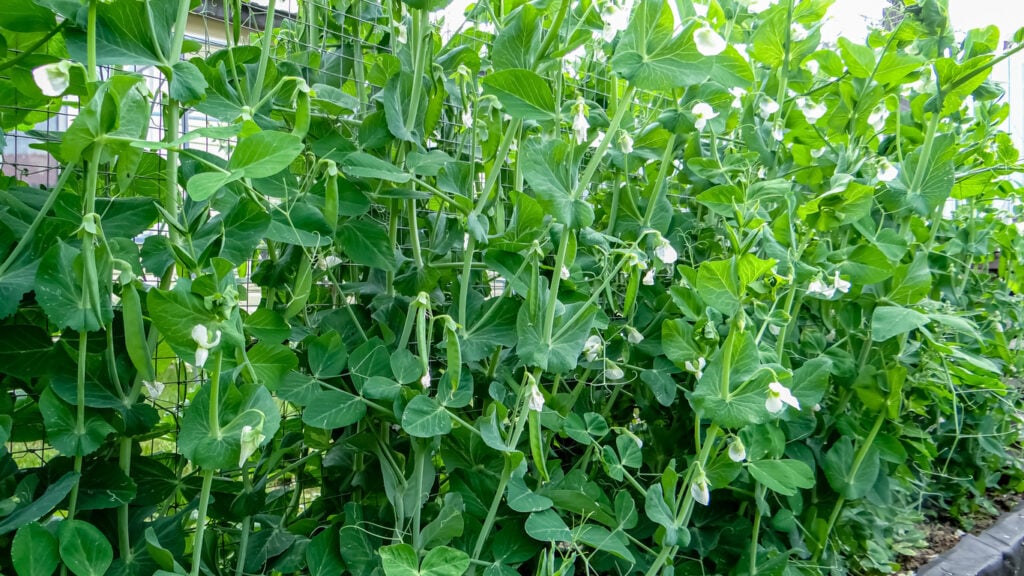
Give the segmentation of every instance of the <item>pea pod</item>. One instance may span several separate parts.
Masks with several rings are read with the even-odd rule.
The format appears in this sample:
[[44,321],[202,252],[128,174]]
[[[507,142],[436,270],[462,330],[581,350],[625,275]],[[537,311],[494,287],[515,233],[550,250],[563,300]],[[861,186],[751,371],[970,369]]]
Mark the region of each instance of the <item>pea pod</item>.
[[640,267],[634,266],[631,270],[627,286],[622,313],[627,318],[631,317],[636,300],[639,287],[640,273]]
[[328,165],[326,172],[327,177],[325,193],[325,197],[324,216],[332,230],[336,229],[339,213],[338,171],[335,163],[332,160]]
[[534,410],[527,410],[528,414],[529,434],[529,439],[531,454],[534,464],[543,481],[547,482],[550,478],[546,469],[546,461],[545,463],[542,433],[540,423],[540,413]]
[[448,318],[445,323],[446,343],[447,369],[453,390],[457,389],[460,381],[462,366],[461,346],[458,335],[458,327],[454,320]]
[[140,297],[134,285],[130,283],[124,286],[121,293],[121,298],[125,344],[131,361],[143,380],[151,382],[156,379],[152,359],[152,355],[145,332]]

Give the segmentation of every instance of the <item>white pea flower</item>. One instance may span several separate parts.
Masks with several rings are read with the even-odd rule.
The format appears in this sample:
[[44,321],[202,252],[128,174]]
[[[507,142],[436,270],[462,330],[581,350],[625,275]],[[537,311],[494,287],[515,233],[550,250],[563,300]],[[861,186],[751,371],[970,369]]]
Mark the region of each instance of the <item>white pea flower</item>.
[[45,65],[38,67],[33,70],[33,77],[36,84],[40,89],[44,95],[51,97],[61,96],[68,88],[70,83],[70,70],[72,65],[70,61],[62,60],[62,61]]
[[610,1],[602,12],[602,20],[604,24],[604,28],[602,31],[602,37],[605,41],[609,42],[613,40],[620,30],[624,30],[628,25],[630,14],[629,10],[623,10]]
[[221,331],[217,329],[211,340],[208,328],[204,325],[198,324],[193,327],[191,334],[192,339],[196,342],[197,346],[195,353],[195,367],[202,368],[205,364],[209,356],[209,351],[219,345],[221,338]]
[[724,51],[727,46],[726,41],[714,30],[708,26],[705,26],[696,30],[693,34],[693,39],[699,52],[705,56],[715,56]]
[[603,349],[603,343],[600,337],[596,335],[592,335],[586,340],[583,351],[585,358],[588,362],[593,362],[599,357]]
[[804,40],[809,36],[809,31],[801,25],[795,23],[791,28],[790,38],[794,42],[799,42]]
[[421,386],[425,389],[429,389],[431,385],[431,376],[428,369],[423,375],[420,380]]
[[819,158],[823,156],[827,150],[824,146],[819,148],[815,148],[810,150],[810,155],[815,159]]
[[830,286],[820,278],[816,278],[808,285],[807,294],[810,295],[820,296],[827,299],[834,297],[836,287]]
[[884,127],[887,118],[889,114],[888,110],[883,105],[879,105],[870,114],[868,118],[868,123],[877,131],[881,131]]
[[590,126],[586,116],[586,104],[582,98],[578,98],[574,106],[575,112],[572,127],[574,138],[577,144],[582,144],[587,141],[588,133]]
[[408,34],[406,25],[404,23],[400,23],[396,25],[396,40],[401,44],[407,44],[408,40]]
[[634,142],[630,134],[624,130],[620,130],[617,142],[620,150],[624,154],[632,154]]
[[146,389],[149,397],[154,400],[158,398],[162,393],[165,388],[164,382],[156,381],[149,381],[143,380],[142,383]]
[[567,267],[563,266],[562,267],[560,272],[560,276],[561,280],[568,280],[570,277],[570,271]]
[[649,269],[645,274],[642,279],[642,284],[644,285],[651,286],[655,284],[655,273],[653,269]]
[[734,462],[743,462],[746,458],[746,454],[745,447],[742,441],[739,437],[735,437],[728,447],[728,457]]
[[531,382],[529,391],[528,406],[529,409],[536,412],[541,412],[545,403],[544,397],[535,382]]
[[732,87],[729,91],[732,96],[733,96],[733,100],[731,104],[732,108],[741,109],[742,107],[742,99],[748,92],[744,89],[739,87]]
[[690,493],[694,501],[706,506],[710,504],[710,485],[703,469],[698,462],[695,474],[690,486]]
[[676,262],[678,258],[678,253],[668,240],[663,237],[659,240],[659,244],[655,247],[655,256],[665,264],[670,265]]
[[778,111],[780,107],[776,101],[769,97],[763,97],[758,104],[760,114],[763,118],[767,118]]
[[606,366],[604,372],[605,380],[614,381],[622,380],[625,374],[622,368],[610,361],[606,361]]
[[786,387],[777,381],[774,381],[769,384],[769,389],[768,396],[765,402],[765,406],[768,411],[773,414],[777,414],[784,410],[786,404],[796,409],[800,410],[799,400],[793,396],[789,388]]
[[627,341],[633,344],[638,344],[644,340],[644,336],[634,327],[628,326],[624,330],[626,335]]
[[772,131],[772,136],[775,141],[781,142],[784,138],[786,131],[782,122],[777,122],[773,124]]
[[826,115],[828,111],[828,109],[826,105],[822,103],[809,101],[807,98],[802,97],[797,99],[797,105],[800,109],[808,123],[813,124]]
[[834,289],[839,292],[843,293],[847,293],[853,285],[848,281],[844,280],[840,278],[838,269],[834,274]]
[[718,115],[711,106],[703,102],[698,102],[692,107],[691,111],[695,118],[694,124],[697,131],[702,131],[706,126],[708,121],[717,117]]
[[703,370],[706,366],[706,361],[704,357],[699,357],[697,360],[692,362],[688,360],[684,362],[684,366],[686,370],[694,374],[699,381],[703,374]]
[[242,467],[252,454],[254,454],[261,444],[266,439],[262,432],[262,427],[253,427],[249,425],[245,425],[242,429],[241,434],[241,448],[238,467]]
[[876,166],[878,170],[876,175],[879,181],[888,183],[894,180],[898,177],[899,171],[894,165],[885,158],[881,158]]
[[461,119],[462,123],[465,128],[472,128],[473,124],[473,115],[472,111],[468,106],[461,112]]
[[768,9],[775,3],[775,0],[740,0],[740,3],[746,6],[749,12],[756,14]]
[[806,69],[810,72],[812,76],[816,76],[820,70],[820,65],[818,61],[813,59],[810,59],[805,62]]
[[329,269],[342,263],[343,261],[338,257],[334,255],[328,255],[324,257],[319,259],[317,263],[318,268],[325,271]]

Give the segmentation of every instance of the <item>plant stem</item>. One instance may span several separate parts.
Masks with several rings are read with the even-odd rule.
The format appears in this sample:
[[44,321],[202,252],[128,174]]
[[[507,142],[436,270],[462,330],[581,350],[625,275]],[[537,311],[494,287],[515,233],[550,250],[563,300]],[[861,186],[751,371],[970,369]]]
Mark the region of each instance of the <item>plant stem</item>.
[[553,272],[548,296],[547,305],[543,327],[543,342],[550,345],[554,325],[555,313],[558,300],[558,291],[561,279],[561,271],[565,264],[570,239],[573,233],[567,226],[563,226],[562,232]]
[[[249,538],[251,531],[251,515],[246,515],[242,520],[242,527],[238,547],[235,576],[243,576],[247,553],[247,547]],[[243,490],[247,493],[251,492],[252,488],[251,479],[248,473],[249,465],[244,462],[241,470],[243,485]]]
[[270,52],[275,11],[276,11],[276,0],[268,0],[267,4],[266,21],[263,36],[255,86],[250,102],[255,103],[260,101],[265,80]]
[[28,248],[42,223],[53,206],[59,194],[63,189],[75,169],[77,161],[71,161],[64,169],[59,179],[30,225],[17,244],[0,266],[0,278],[12,266],[24,249]]
[[96,42],[97,26],[97,16],[99,0],[91,0],[88,7],[87,26],[87,50],[86,79],[88,84],[92,84],[98,81],[97,52]]
[[[872,444],[887,416],[887,403],[881,409],[868,435],[858,449],[846,478],[847,484],[855,478]],[[841,494],[834,505],[824,532],[822,535],[812,559],[812,563],[817,563],[827,546],[828,540],[846,500]]]
[[203,471],[203,483],[201,489],[196,530],[193,544],[192,563],[190,576],[199,576],[200,570],[202,551],[202,546],[205,534],[206,522],[214,471],[212,469]]
[[414,471],[416,492],[416,504],[414,509],[412,533],[413,541],[412,546],[418,553],[423,545],[422,541],[421,522],[422,509],[424,502],[423,493],[424,489],[423,484],[423,477],[427,453],[419,439],[411,438],[415,455]]
[[749,554],[749,572],[750,576],[756,575],[757,571],[757,558],[759,535],[762,514],[760,508],[756,502],[764,497],[765,489],[762,483],[755,480],[754,489],[755,497],[754,513],[755,515],[753,523]]
[[[198,576],[200,570],[202,547],[206,524],[209,501],[214,471],[213,469],[205,469],[203,473],[203,482],[201,490],[196,531],[193,547],[193,563],[191,569],[191,576]],[[210,390],[208,426],[210,437],[221,438],[219,416],[219,405],[221,366],[223,355],[222,349],[218,348],[213,354],[213,364],[210,373]]]

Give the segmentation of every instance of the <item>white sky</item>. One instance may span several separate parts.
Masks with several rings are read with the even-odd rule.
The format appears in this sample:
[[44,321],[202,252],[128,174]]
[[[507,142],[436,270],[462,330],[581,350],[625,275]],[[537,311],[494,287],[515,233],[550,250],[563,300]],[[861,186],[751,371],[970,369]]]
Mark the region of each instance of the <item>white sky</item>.
[[[998,25],[1004,39],[1009,39],[1017,29],[1024,26],[1024,0],[949,0],[951,20],[955,29],[962,31],[994,24]],[[880,19],[884,9],[889,3],[885,0],[836,0],[829,11],[829,17],[823,27],[823,36],[828,39],[843,36],[855,41],[861,41],[866,37],[868,21],[876,21]],[[474,0],[454,0],[444,12],[446,20],[446,29],[453,30],[460,25],[465,8]]]

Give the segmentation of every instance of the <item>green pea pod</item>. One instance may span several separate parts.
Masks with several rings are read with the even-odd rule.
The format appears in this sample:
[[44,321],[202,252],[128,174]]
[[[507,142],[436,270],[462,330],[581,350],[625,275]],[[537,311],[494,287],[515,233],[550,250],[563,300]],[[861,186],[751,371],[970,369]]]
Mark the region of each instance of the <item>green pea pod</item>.
[[546,482],[550,480],[546,467],[546,463],[544,457],[543,440],[540,422],[540,413],[536,411],[528,409],[529,437],[531,454],[534,464],[541,476],[542,480]]
[[293,297],[285,311],[284,315],[286,320],[296,315],[304,309],[310,295],[312,282],[312,273],[310,260],[307,256],[303,256],[297,273],[293,290]]
[[298,90],[296,94],[296,109],[295,124],[292,134],[301,138],[305,137],[309,129],[311,120],[310,97],[306,90]]
[[445,324],[446,338],[447,371],[449,375],[451,384],[453,390],[457,390],[460,381],[462,366],[461,346],[458,335],[457,326],[453,320],[448,319]]
[[622,312],[623,316],[628,318],[631,317],[633,309],[637,296],[639,285],[640,275],[640,271],[639,267],[633,267],[628,282]]
[[422,305],[417,305],[416,329],[418,354],[420,358],[424,374],[429,375],[429,343],[427,337],[427,308]]
[[332,230],[336,229],[339,213],[338,170],[332,161],[327,170],[327,177],[325,195],[325,199],[324,216]]
[[156,379],[152,359],[152,355],[146,336],[139,294],[133,284],[127,284],[122,289],[121,298],[125,344],[131,361],[141,376],[143,380],[151,382]]

